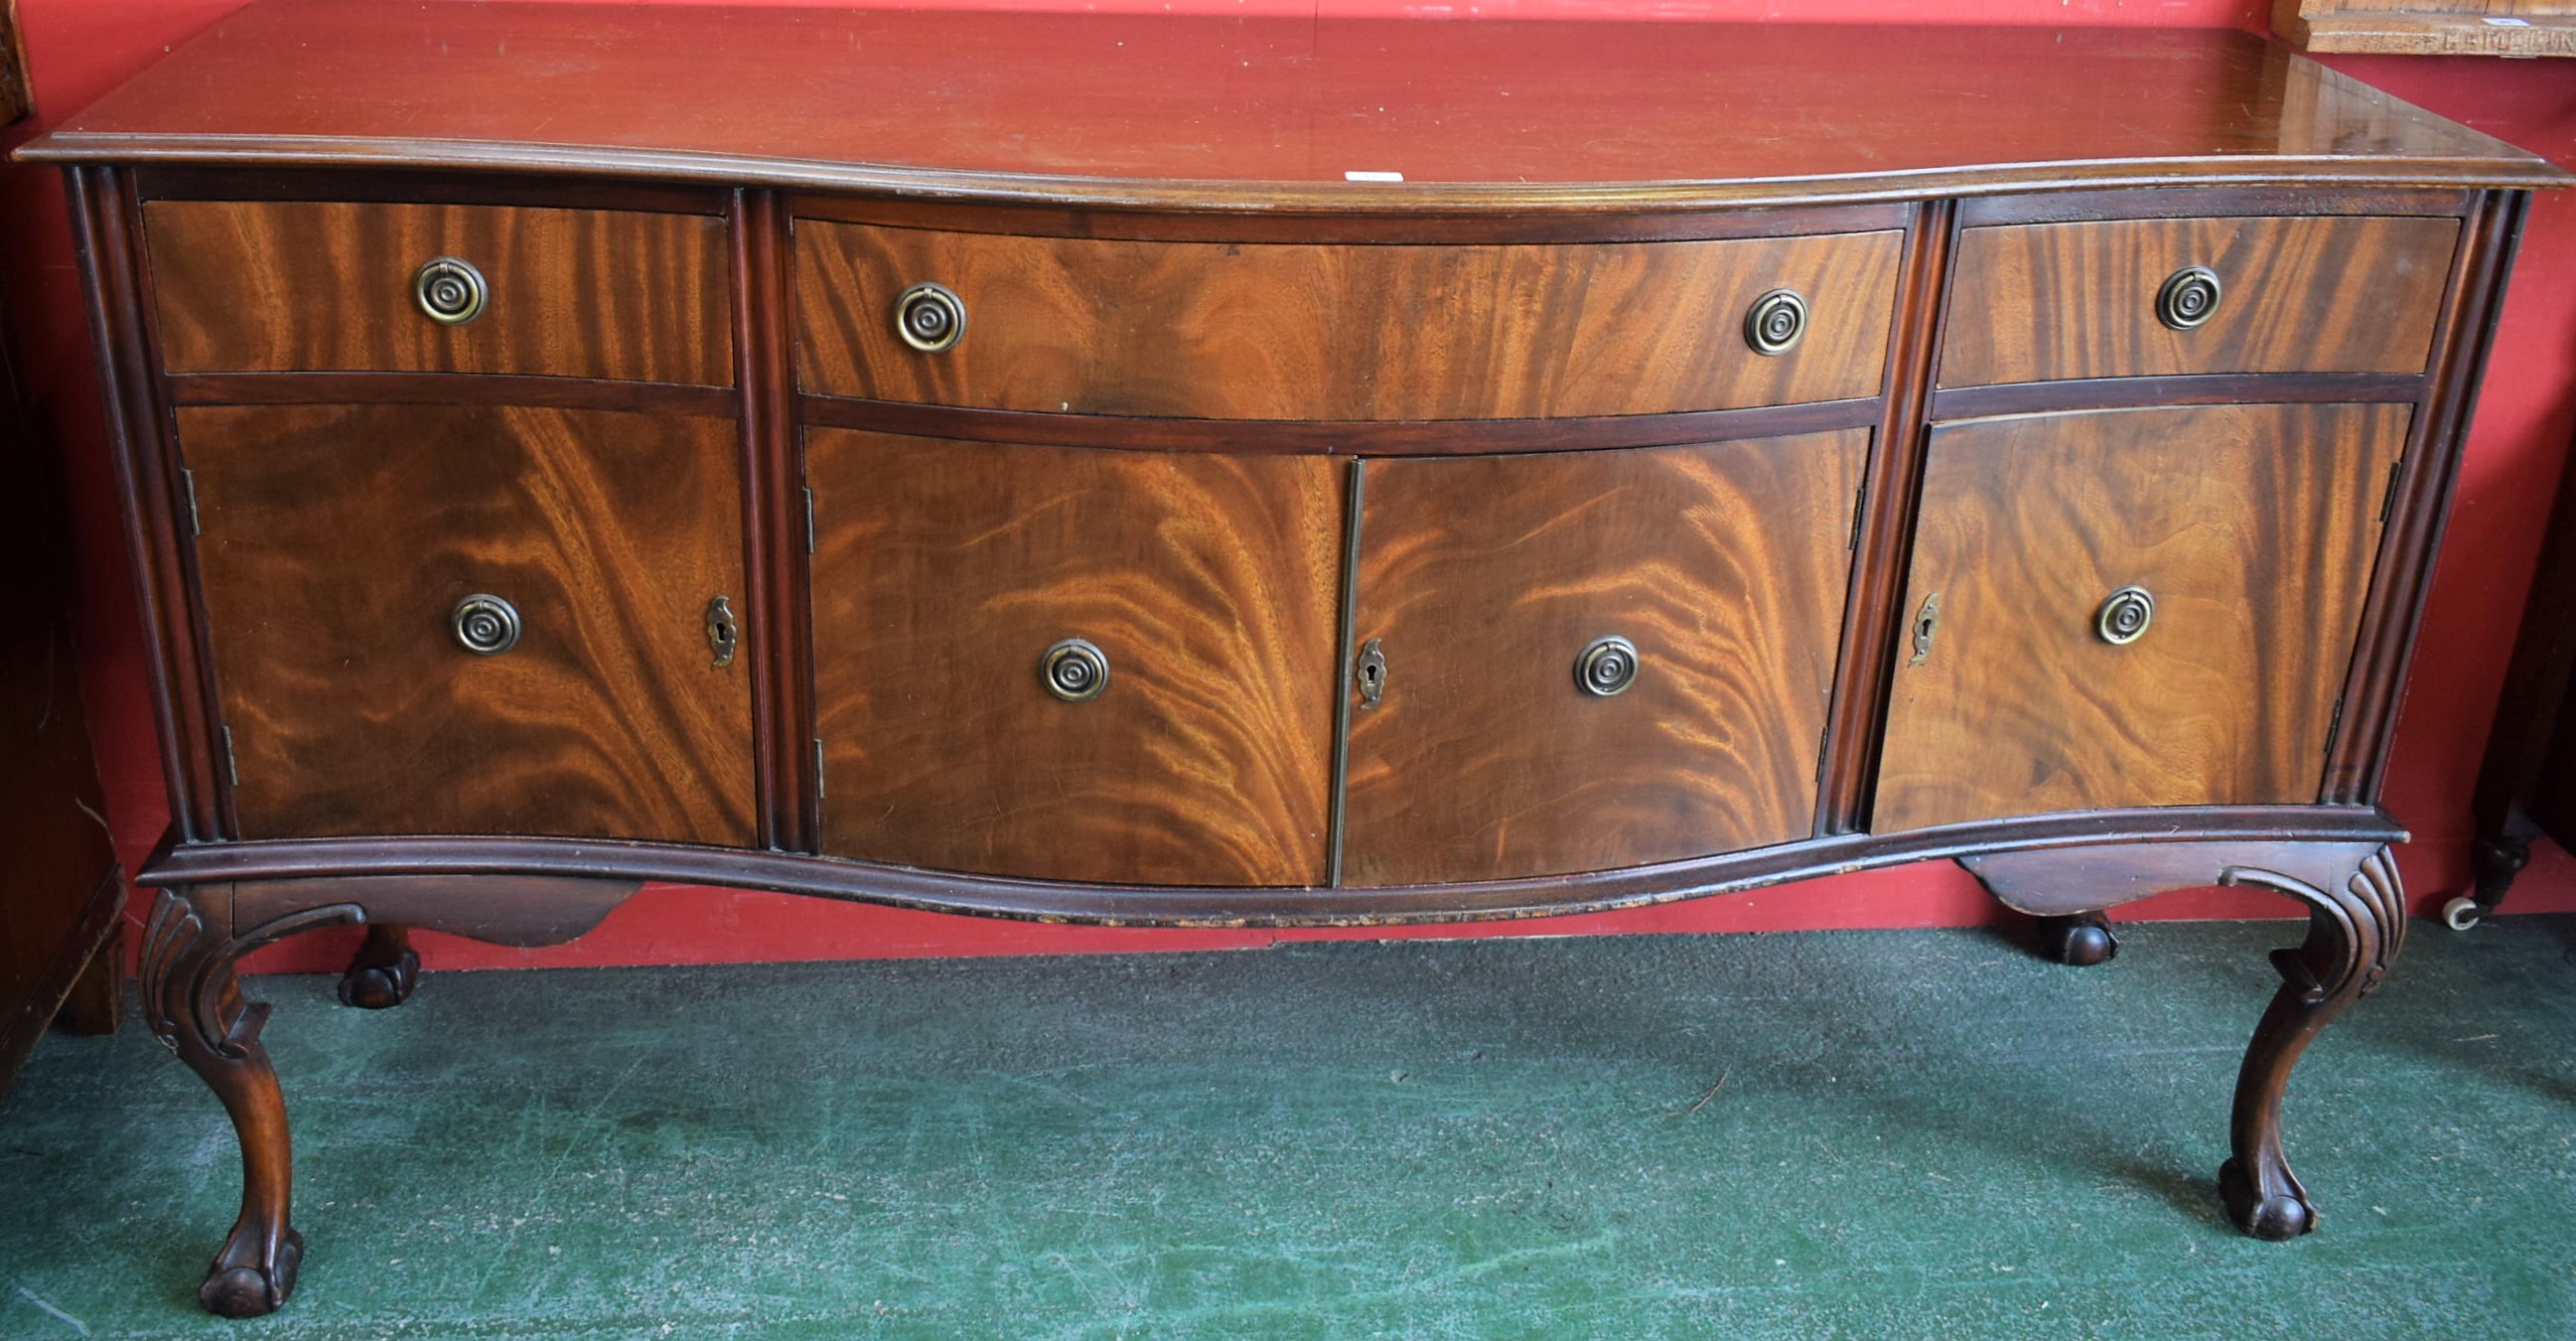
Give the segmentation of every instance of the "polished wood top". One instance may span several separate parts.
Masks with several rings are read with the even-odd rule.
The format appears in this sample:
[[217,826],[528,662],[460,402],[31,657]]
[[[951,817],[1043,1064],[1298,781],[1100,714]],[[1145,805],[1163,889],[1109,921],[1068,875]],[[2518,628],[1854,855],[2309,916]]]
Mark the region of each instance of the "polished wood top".
[[2538,158],[2377,92],[2276,45],[2237,31],[1334,20],[303,0],[258,0],[21,153],[31,160],[482,168],[948,194],[1061,203],[1302,211],[1590,209],[1863,198],[2095,185],[2309,183],[2543,186],[2567,179]]

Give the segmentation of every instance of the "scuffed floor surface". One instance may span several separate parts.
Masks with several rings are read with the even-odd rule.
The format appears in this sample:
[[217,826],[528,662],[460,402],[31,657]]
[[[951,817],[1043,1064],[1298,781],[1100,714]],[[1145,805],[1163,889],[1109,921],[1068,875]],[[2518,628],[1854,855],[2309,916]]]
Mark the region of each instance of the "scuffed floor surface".
[[729,1335],[1005,1337],[2576,1336],[2576,919],[2524,917],[2456,935],[2419,923],[2393,978],[2313,1047],[2291,1092],[2290,1153],[2322,1209],[2321,1232],[2289,1246],[2247,1241],[2222,1221],[2214,1188],[2232,1077],[2290,924],[2142,924],[2111,966],[2069,970],[1977,931],[1318,945],[1221,954],[435,974],[396,1012],[340,1009],[323,977],[254,980],[297,1134],[298,1224],[311,1244],[298,1294],[276,1318],[238,1325],[200,1315],[192,1293],[238,1195],[236,1150],[212,1095],[133,1023],[115,1039],[48,1038],[0,1111],[0,1336],[309,1338]]

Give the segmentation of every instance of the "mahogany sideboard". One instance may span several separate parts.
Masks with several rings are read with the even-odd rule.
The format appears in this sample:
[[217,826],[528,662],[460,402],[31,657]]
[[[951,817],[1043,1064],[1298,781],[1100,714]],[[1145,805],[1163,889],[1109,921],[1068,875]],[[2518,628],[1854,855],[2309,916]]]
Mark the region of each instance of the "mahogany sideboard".
[[1190,19],[261,0],[23,152],[71,173],[173,812],[141,979],[154,1030],[222,1096],[244,1150],[245,1203],[200,1292],[217,1313],[266,1313],[294,1286],[286,1118],[235,959],[308,927],[375,927],[346,994],[383,1004],[410,988],[404,925],[527,944],[578,936],[647,879],[715,883],[975,914],[1150,926],[1420,923],[1610,909],[1926,858],[1960,860],[2008,905],[2059,916],[2211,881],[2277,889],[2312,914],[2244,1060],[2220,1187],[2238,1225],[2283,1240],[2316,1218],[2282,1154],[2279,1106],[2298,1053],[2389,967],[2405,918],[2379,794],[2399,690],[2526,193],[2564,174],[2243,33]]

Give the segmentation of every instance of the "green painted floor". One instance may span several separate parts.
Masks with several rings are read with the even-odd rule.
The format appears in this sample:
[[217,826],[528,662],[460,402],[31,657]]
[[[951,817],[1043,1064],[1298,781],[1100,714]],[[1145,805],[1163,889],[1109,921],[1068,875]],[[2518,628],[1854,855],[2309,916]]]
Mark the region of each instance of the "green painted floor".
[[385,1014],[339,1009],[324,977],[255,980],[298,1136],[298,1223],[311,1244],[298,1294],[274,1319],[230,1324],[198,1314],[192,1290],[234,1207],[236,1151],[213,1098],[134,1023],[114,1039],[49,1038],[0,1110],[0,1337],[1113,1336],[2546,1336],[2576,1336],[2576,919],[2524,917],[2455,935],[2421,923],[2391,980],[2312,1049],[2290,1099],[2291,1154],[2322,1210],[2321,1232],[2289,1246],[2245,1240],[2221,1220],[2214,1189],[2230,1081],[2289,924],[2140,924],[2113,965],[2085,971],[2040,963],[1987,932],[1953,931],[1310,945],[1238,953],[429,975],[412,1004]]

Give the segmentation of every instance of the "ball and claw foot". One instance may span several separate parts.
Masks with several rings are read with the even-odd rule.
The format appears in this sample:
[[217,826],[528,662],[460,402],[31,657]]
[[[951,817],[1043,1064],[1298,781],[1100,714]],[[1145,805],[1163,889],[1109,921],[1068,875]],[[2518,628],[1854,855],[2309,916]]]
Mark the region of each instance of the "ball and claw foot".
[[2045,917],[2039,920],[2039,943],[2044,956],[2061,963],[2077,966],[2099,965],[2115,957],[2120,946],[2101,913]]
[[235,1319],[263,1316],[276,1311],[293,1291],[304,1245],[301,1235],[289,1228],[280,1242],[274,1263],[260,1264],[256,1245],[230,1241],[216,1259],[198,1292],[202,1306],[214,1314]]
[[409,999],[416,987],[421,964],[417,953],[408,945],[407,930],[399,925],[383,924],[369,926],[366,939],[347,967],[338,985],[339,1000],[346,1006],[367,1009],[386,1009],[401,1005]]
[[2219,1174],[2220,1192],[2230,1218],[2241,1230],[2258,1239],[2274,1242],[2290,1241],[2316,1228],[2315,1210],[2298,1190],[2259,1198],[2233,1157],[2224,1163]]

